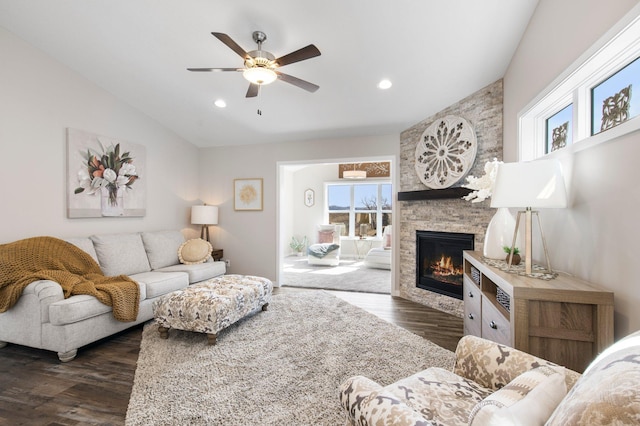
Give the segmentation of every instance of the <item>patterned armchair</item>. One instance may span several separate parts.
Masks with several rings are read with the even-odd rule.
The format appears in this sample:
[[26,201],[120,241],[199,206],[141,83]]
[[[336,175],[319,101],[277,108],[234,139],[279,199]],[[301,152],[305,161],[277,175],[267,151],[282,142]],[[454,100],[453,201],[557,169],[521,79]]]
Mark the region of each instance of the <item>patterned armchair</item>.
[[[499,408],[521,401],[520,408],[525,407],[530,420],[538,416],[542,421],[538,424],[544,424],[558,404],[581,375],[531,355],[475,336],[465,336],[460,340],[455,353],[455,363],[453,371],[436,368],[431,368],[384,387],[362,376],[351,377],[340,386],[340,402],[347,415],[347,425],[392,425],[396,426],[518,424],[501,417],[502,423],[492,423],[491,416],[496,414]],[[531,396],[527,401],[522,400],[527,393]]]
[[473,336],[466,336],[461,339],[455,353],[455,364],[452,372],[437,368],[431,368],[387,386],[383,387],[362,376],[352,377],[340,386],[341,405],[346,411],[349,425],[383,426],[465,425],[477,426],[496,425],[544,425],[548,426],[599,425],[640,425],[640,330],[615,343],[598,355],[582,375],[515,349]]

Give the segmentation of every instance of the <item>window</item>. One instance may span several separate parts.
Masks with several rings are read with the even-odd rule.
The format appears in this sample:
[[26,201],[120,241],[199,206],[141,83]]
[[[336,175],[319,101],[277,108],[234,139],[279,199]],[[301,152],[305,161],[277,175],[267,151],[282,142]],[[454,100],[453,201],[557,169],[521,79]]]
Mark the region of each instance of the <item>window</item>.
[[[592,127],[591,134],[593,135],[616,126],[638,115],[640,107],[640,85],[640,58],[637,58],[631,63],[601,83],[591,89],[591,105]],[[632,95],[634,89],[636,92],[635,96]]]
[[529,161],[568,147],[575,151],[604,142],[640,129],[640,53],[640,5],[635,7],[617,24],[519,114],[518,121],[519,161]]
[[572,124],[573,118],[573,105],[572,103],[546,120],[546,153],[548,153],[563,148],[572,142],[573,138]]
[[326,206],[329,223],[342,225],[341,235],[351,237],[381,237],[384,227],[391,224],[392,204],[392,185],[386,181],[377,183],[352,183],[326,184],[327,202]]

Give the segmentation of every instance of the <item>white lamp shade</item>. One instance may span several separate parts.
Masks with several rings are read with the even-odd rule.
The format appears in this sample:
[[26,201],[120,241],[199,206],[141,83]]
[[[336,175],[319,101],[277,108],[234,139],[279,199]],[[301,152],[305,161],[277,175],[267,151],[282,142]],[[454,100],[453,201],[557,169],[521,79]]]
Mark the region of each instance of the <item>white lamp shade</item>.
[[216,206],[202,205],[204,206],[192,206],[191,211],[191,224],[210,225],[218,225],[218,207]]
[[498,170],[491,198],[491,207],[536,208],[563,208],[567,206],[567,198],[561,164],[556,160],[536,160],[538,161],[500,164]]

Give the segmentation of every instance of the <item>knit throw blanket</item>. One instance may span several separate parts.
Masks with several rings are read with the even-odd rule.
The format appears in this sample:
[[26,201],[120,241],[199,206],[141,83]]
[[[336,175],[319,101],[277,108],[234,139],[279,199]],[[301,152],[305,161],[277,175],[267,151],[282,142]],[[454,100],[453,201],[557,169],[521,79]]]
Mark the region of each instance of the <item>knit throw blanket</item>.
[[110,277],[104,276],[99,266],[91,256],[71,243],[51,237],[35,237],[0,245],[0,313],[6,311],[16,304],[24,289],[29,283],[39,280],[50,280],[59,283],[63,290],[64,298],[81,294],[94,296],[101,302],[113,308],[114,319],[125,322],[136,320],[138,314],[139,296],[138,284],[125,275]]

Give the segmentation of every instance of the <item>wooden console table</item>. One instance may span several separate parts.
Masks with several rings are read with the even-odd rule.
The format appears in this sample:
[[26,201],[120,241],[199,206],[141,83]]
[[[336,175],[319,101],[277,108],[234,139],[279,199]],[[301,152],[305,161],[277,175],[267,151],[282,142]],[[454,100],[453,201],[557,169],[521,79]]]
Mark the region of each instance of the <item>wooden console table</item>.
[[464,333],[478,336],[519,349],[582,373],[597,354],[613,343],[614,294],[582,280],[562,274],[551,280],[537,279],[506,272],[484,263],[480,251],[464,251],[464,262],[463,292],[464,298]]

